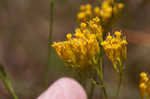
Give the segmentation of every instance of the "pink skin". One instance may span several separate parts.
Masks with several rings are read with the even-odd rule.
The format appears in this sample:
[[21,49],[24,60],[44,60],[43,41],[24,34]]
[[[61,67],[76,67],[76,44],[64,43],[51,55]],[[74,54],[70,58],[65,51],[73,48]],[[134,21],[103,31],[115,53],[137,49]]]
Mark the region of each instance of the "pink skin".
[[63,77],[65,78],[62,78],[53,83],[45,92],[40,95],[37,99],[87,99],[87,96],[82,86],[76,81],[70,78],[69,78]]

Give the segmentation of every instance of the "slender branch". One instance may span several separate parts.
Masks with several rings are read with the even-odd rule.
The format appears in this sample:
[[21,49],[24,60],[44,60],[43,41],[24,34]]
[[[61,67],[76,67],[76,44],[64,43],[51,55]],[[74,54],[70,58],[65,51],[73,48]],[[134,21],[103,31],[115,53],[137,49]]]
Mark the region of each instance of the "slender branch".
[[52,53],[52,46],[51,48],[52,41],[53,31],[53,27],[54,13],[54,0],[50,0],[50,29],[49,33],[48,46],[48,54],[49,52],[48,57],[48,64],[46,70],[47,70],[46,73],[46,84],[48,84],[48,75],[50,70],[51,60],[52,55],[51,57]]
[[[103,90],[105,98],[106,99],[108,99],[108,97],[106,89],[104,83],[104,79],[103,78],[104,74],[103,61],[103,57],[104,51],[102,45],[101,47],[101,43],[99,44],[100,48],[101,53],[100,51],[99,64],[99,68],[100,72],[99,73],[99,77],[101,82],[101,86]],[[103,35],[102,40],[100,42],[102,42],[104,38],[105,35]]]
[[103,49],[101,45],[100,44],[101,54],[100,52],[99,63],[99,68],[96,68],[96,70],[98,74],[99,78],[101,82],[101,86],[104,93],[105,99],[108,99],[108,97],[106,89],[104,84],[103,75]]
[[119,60],[118,60],[120,68],[119,69],[119,80],[118,87],[116,93],[115,99],[118,99],[121,87],[123,79],[123,74],[125,67],[124,63],[123,65],[122,62]]
[[99,68],[96,68],[99,78],[101,82],[101,86],[103,90],[105,98],[106,99],[108,99],[108,97],[104,83],[103,76],[103,74],[97,69]]
[[99,74],[100,77],[102,88],[106,99],[108,99],[108,97],[104,83],[103,76],[103,57],[100,57],[100,76]]
[[117,90],[116,94],[115,99],[118,99],[121,87],[123,79],[123,72],[121,70],[119,73],[119,81]]

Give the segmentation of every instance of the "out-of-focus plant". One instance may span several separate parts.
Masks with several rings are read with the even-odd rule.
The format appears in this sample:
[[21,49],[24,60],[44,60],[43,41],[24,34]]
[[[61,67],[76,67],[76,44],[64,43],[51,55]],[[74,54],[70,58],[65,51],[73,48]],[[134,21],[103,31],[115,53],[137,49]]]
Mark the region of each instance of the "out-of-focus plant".
[[48,84],[48,76],[50,69],[50,67],[52,59],[52,49],[51,45],[52,43],[53,29],[54,13],[54,0],[50,0],[50,28],[48,42],[48,63],[46,67],[46,87]]
[[[111,27],[113,23],[112,21],[116,19],[120,14],[123,8],[124,8],[124,4],[122,3],[117,2],[114,0],[105,0],[101,2],[101,7],[99,6],[92,8],[92,5],[88,4],[80,6],[80,10],[78,14],[77,15],[77,19],[79,26],[75,29],[75,33],[67,33],[65,41],[58,42],[54,42],[52,45],[58,55],[62,59],[63,59],[66,64],[74,70],[79,70],[81,74],[81,76],[84,75],[93,75],[91,76],[85,76],[82,78],[86,78],[91,79],[94,84],[96,84],[100,85],[104,93],[105,99],[108,99],[108,93],[107,93],[104,81],[103,68],[104,64],[103,63],[103,55],[105,51],[105,53],[111,61],[113,65],[115,70],[119,73],[120,77],[115,99],[117,99],[119,95],[121,83],[122,83],[122,79],[123,71],[125,66],[127,50],[127,44],[126,37],[122,35],[122,33],[116,30],[112,36],[110,34],[106,34],[107,29],[110,25]],[[95,80],[95,75],[97,75],[96,78],[99,77],[100,82],[96,79]],[[92,94],[90,94],[88,98],[92,98]],[[84,74],[86,70],[87,72],[88,70],[88,74]],[[90,92],[93,93],[93,87]],[[93,72],[93,71],[97,73],[93,73]],[[80,79],[81,81],[84,79]],[[106,40],[103,39],[106,38]]]
[[146,99],[144,98],[149,99],[150,97],[150,80],[147,74],[148,73],[143,72],[141,73],[140,74],[140,82],[139,87],[140,89],[141,99]]
[[10,80],[9,82],[8,77],[4,68],[3,65],[0,64],[0,78],[3,82],[5,86],[8,90],[8,91],[11,95],[13,98],[14,99],[18,99],[17,95],[16,95],[14,90],[11,85]]

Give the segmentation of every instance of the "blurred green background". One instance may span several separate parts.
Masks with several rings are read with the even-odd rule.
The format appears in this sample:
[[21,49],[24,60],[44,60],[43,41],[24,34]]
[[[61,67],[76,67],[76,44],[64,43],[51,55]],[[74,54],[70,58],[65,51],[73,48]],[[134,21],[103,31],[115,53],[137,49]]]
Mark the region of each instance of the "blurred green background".
[[[45,88],[45,74],[46,69],[48,53],[48,39],[49,27],[50,19],[49,21],[50,13],[50,4],[49,0],[0,0],[0,61],[4,66],[8,74],[10,80],[16,92],[20,99],[35,99]],[[128,57],[123,85],[119,99],[140,99],[138,88],[139,78],[139,73],[143,71],[150,72],[150,0],[128,0],[124,11],[120,19],[115,25],[114,29],[119,29],[127,34],[128,43]],[[80,4],[93,3],[97,0],[55,0],[54,27],[53,41],[61,41],[65,39],[65,34],[68,32],[73,32],[76,27],[76,15],[78,11]],[[61,77],[66,76],[70,77],[71,73],[66,69],[63,63],[55,53],[53,50],[52,61],[49,76],[49,85],[57,79]],[[116,73],[113,69],[111,64],[107,58],[105,58],[105,68],[104,72],[105,76],[104,78],[107,86],[110,97],[113,97],[117,83],[118,78]],[[10,95],[5,87],[0,80],[0,99],[12,99]],[[98,99],[100,92],[99,88],[96,88],[93,99]]]

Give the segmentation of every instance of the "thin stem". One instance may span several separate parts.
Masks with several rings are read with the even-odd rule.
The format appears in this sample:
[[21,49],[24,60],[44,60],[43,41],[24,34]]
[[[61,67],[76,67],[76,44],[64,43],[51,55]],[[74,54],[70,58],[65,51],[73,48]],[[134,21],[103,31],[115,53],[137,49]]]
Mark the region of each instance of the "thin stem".
[[18,99],[18,98],[13,89],[10,82],[9,81],[6,77],[1,77],[2,80],[5,86],[8,90],[8,91],[11,95],[13,98],[14,99]]
[[104,83],[103,76],[103,64],[102,66],[103,62],[103,58],[101,56],[100,61],[100,74],[101,72],[100,76],[102,88],[104,92],[105,98],[108,99],[108,97]]
[[[103,55],[104,53],[103,48],[100,43],[99,47],[100,45],[100,49],[101,53],[100,54],[99,67],[100,72],[98,72],[101,83],[101,87],[102,87],[104,93],[105,99],[108,99],[107,91],[106,90],[103,77],[104,76],[103,73],[104,75],[103,62]],[[102,40],[103,42],[103,37]]]
[[119,73],[119,81],[117,90],[116,94],[115,99],[118,99],[121,87],[123,79],[123,72],[121,70]]
[[95,87],[93,83],[91,83],[91,86],[89,94],[89,99],[92,99],[93,95],[94,91],[93,93]]
[[100,44],[101,51],[99,59],[99,68],[96,68],[96,70],[98,74],[99,78],[101,82],[101,86],[104,93],[105,99],[108,99],[107,91],[106,90],[103,78],[103,49],[101,45]]
[[98,68],[96,68],[99,78],[101,82],[101,86],[103,90],[105,98],[106,99],[108,99],[108,97],[106,89],[104,84],[103,75],[101,72],[101,71],[98,70]]
[[54,0],[50,0],[50,29],[48,43],[48,54],[49,52],[48,57],[48,64],[46,70],[47,70],[46,75],[46,86],[48,83],[48,75],[50,71],[51,59],[52,55],[51,57],[52,53],[52,47],[51,46],[52,42],[52,38],[53,34],[52,36],[53,32],[53,27],[54,13]]
[[123,74],[125,67],[124,63],[123,65],[122,63],[119,59],[118,62],[120,67],[119,70],[119,80],[118,87],[116,93],[115,99],[118,99],[121,87],[123,79]]

